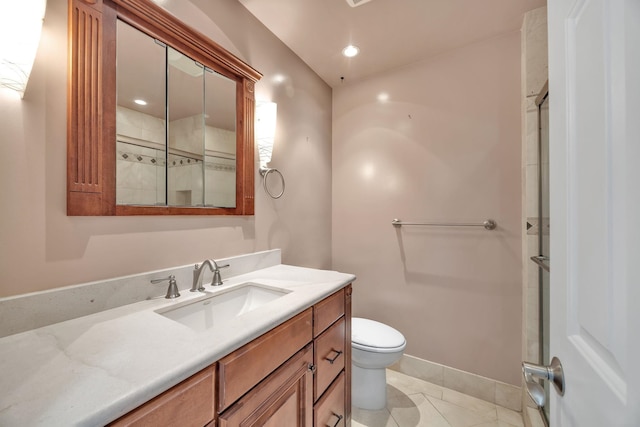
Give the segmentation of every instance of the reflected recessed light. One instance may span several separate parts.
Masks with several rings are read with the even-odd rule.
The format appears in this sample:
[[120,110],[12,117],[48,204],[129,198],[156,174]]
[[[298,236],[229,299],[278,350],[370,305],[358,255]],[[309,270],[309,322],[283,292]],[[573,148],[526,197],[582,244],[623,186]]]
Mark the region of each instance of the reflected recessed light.
[[143,105],[141,106],[147,105],[147,102],[141,99],[135,99],[134,102],[139,105]]
[[349,45],[342,50],[342,54],[347,57],[353,57],[359,54],[359,49],[358,47],[353,45]]
[[389,94],[385,92],[382,92],[377,95],[377,100],[380,102],[385,102],[389,100]]

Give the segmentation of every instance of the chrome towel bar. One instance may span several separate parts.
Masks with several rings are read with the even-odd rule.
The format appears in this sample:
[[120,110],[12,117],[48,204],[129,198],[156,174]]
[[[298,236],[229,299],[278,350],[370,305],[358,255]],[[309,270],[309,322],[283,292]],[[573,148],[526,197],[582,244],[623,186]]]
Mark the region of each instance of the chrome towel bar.
[[407,222],[396,218],[392,220],[392,225],[397,227],[410,225],[411,226],[422,226],[463,227],[483,227],[487,230],[494,230],[497,226],[496,221],[492,219],[488,219],[481,223],[443,223],[421,222]]

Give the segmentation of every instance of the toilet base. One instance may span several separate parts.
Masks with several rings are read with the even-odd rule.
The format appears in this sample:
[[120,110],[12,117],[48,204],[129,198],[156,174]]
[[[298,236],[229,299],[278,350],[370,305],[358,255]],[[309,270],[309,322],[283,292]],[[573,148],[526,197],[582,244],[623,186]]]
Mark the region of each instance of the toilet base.
[[354,363],[352,366],[352,405],[359,408],[369,410],[379,410],[386,408],[386,368],[381,368],[371,369],[358,367]]

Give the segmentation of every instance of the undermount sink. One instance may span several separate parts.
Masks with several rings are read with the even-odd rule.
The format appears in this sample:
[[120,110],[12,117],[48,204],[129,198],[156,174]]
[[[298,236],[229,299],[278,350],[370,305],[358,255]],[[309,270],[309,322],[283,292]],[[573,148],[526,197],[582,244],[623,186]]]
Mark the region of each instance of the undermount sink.
[[250,282],[225,290],[222,290],[209,297],[192,302],[188,302],[157,311],[158,314],[180,323],[196,331],[203,331],[216,326],[220,326],[224,322],[236,318],[283,296],[292,291]]

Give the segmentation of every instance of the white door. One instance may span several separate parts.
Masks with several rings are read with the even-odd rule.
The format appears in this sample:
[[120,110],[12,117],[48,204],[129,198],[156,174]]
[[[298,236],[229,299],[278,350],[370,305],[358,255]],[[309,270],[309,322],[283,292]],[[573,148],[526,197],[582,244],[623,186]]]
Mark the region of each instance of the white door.
[[550,255],[551,260],[550,353],[558,357],[564,368],[566,387],[563,397],[551,391],[551,427],[585,427],[640,426],[640,0],[548,0],[550,124],[550,213],[551,220]]

